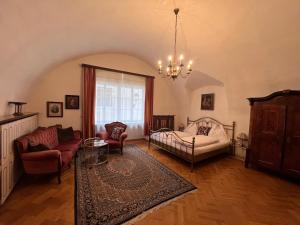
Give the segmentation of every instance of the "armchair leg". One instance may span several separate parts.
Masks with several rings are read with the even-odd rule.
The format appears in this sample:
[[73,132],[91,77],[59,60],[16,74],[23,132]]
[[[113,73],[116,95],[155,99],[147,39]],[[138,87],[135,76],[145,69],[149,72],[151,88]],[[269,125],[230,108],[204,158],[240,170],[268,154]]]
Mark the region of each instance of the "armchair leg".
[[58,184],[61,184],[61,171],[58,172],[58,178],[57,176],[58,180]]

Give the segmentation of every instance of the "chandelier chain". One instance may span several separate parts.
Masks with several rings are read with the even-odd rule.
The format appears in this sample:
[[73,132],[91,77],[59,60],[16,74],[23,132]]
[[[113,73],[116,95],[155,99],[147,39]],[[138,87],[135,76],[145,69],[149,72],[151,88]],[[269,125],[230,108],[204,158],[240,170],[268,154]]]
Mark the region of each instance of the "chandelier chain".
[[183,60],[184,56],[182,54],[177,60],[177,42],[178,22],[178,18],[179,8],[175,8],[174,10],[175,16],[175,26],[174,45],[174,49],[173,56],[169,54],[168,60],[168,64],[166,68],[166,72],[167,73],[163,72],[163,67],[162,62],[160,59],[158,62],[158,72],[164,77],[166,74],[166,77],[172,78],[174,80],[179,76],[183,77],[184,78],[188,77],[191,74],[192,70],[192,61],[190,60],[186,68],[186,74],[183,74],[184,65]]

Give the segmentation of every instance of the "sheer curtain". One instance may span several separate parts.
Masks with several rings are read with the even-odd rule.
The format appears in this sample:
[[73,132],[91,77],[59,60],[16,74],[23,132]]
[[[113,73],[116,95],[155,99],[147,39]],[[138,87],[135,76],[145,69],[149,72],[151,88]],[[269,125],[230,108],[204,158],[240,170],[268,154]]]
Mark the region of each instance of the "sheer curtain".
[[97,131],[101,131],[105,130],[104,125],[115,121],[119,121],[128,125],[127,131],[129,139],[144,138],[144,118],[145,96],[145,78],[126,74],[100,70],[96,70],[96,97],[95,116],[95,120]]

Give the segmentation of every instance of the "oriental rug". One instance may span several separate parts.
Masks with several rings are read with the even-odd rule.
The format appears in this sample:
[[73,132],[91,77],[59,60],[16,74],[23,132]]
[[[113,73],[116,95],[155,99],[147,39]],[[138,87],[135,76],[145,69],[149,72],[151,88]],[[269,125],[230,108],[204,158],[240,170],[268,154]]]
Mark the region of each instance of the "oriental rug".
[[108,163],[92,167],[86,166],[84,159],[85,159],[83,150],[78,152],[75,165],[75,224],[80,225],[104,225],[121,224],[135,217],[152,208],[192,190],[196,189],[195,186],[168,168],[139,148],[135,145],[125,145],[123,151],[123,155],[119,154],[109,154],[108,159]]

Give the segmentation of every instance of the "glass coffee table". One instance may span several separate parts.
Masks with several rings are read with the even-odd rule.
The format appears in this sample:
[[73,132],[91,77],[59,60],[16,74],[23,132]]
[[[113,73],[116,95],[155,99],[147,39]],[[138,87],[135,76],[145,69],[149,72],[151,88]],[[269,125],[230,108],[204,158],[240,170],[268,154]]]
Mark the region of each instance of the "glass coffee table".
[[89,139],[85,139],[83,145],[85,162],[87,166],[94,166],[101,165],[108,162],[108,160],[107,156],[109,152],[109,145],[104,140],[100,140],[100,138],[87,138]]

